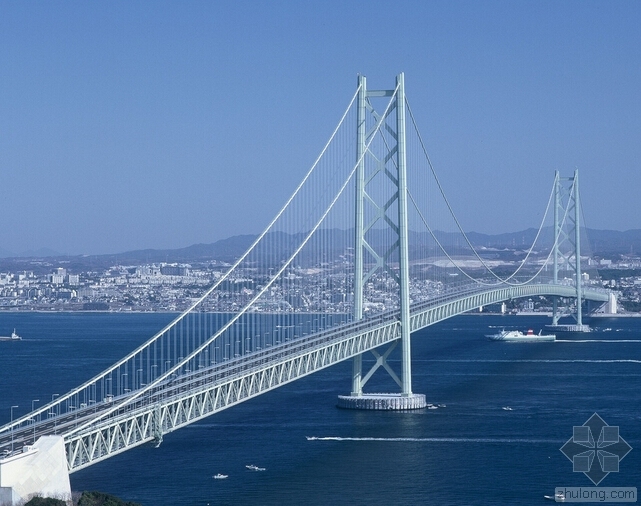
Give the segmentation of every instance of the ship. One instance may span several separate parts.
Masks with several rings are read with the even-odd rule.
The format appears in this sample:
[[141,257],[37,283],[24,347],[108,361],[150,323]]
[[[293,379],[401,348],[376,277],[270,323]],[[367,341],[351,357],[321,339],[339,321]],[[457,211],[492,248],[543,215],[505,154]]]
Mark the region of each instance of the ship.
[[538,334],[534,334],[533,330],[529,329],[525,334],[518,330],[501,330],[499,333],[485,336],[491,340],[496,341],[527,342],[538,342],[555,341],[556,337],[555,334],[542,334],[541,330]]
[[11,335],[12,336],[0,336],[0,341],[15,341],[22,340],[22,337],[18,335],[14,329]]

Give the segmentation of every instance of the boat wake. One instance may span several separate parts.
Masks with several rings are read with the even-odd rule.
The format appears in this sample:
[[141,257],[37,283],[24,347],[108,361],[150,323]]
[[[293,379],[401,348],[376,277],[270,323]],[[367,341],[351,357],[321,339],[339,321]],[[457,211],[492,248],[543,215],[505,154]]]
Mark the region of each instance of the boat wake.
[[567,343],[641,343],[641,340],[627,340],[623,339],[611,340],[599,340],[595,339],[579,340],[561,340],[557,339],[556,342]]
[[420,360],[420,359],[415,362],[464,363],[506,363],[510,364],[517,363],[641,363],[641,360],[633,359],[517,359],[513,360],[497,359],[434,359]]
[[396,437],[397,438],[379,437],[348,437],[326,436],[322,437],[318,436],[306,436],[307,441],[329,441],[350,442],[354,441],[377,442],[409,442],[462,443],[526,443],[530,444],[549,443],[554,443],[559,442],[556,440],[535,439],[517,438],[438,438],[440,437],[428,438]]

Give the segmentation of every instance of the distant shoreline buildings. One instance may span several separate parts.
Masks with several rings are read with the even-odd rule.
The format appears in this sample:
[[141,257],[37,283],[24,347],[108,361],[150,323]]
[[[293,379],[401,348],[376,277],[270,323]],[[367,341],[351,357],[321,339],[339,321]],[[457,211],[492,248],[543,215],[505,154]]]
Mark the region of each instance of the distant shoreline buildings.
[[[139,265],[114,265],[104,269],[73,272],[67,267],[55,267],[45,274],[36,274],[32,271],[0,272],[0,311],[90,311],[181,312],[187,308],[228,269],[228,263],[212,261],[201,265],[182,263],[146,263]],[[329,268],[324,272],[320,269],[303,269],[297,274],[301,282],[289,291],[274,292],[267,302],[257,305],[257,312],[286,312],[293,311],[351,313],[352,296],[350,282],[343,277],[333,280],[331,294],[324,287],[332,273]],[[616,291],[620,312],[627,313],[641,312],[641,273],[633,270],[641,267],[641,263],[628,258],[620,261],[590,261],[606,269],[609,275],[600,282],[602,286]],[[260,281],[252,279],[251,273],[247,273],[243,279],[234,279],[236,286],[227,293],[223,287],[213,311],[230,312],[237,311],[254,293]],[[541,297],[513,301],[484,308],[484,313],[544,313],[550,310],[550,300]],[[368,303],[375,312],[394,307],[395,302],[386,292],[373,289],[368,295]],[[442,288],[438,282],[424,281],[412,288],[413,300],[425,300],[437,294]]]

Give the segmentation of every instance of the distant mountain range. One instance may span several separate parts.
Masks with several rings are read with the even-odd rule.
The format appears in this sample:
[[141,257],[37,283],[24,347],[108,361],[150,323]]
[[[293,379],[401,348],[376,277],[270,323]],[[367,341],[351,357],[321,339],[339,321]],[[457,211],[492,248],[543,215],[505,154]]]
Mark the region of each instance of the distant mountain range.
[[[43,264],[48,264],[55,259],[59,261],[64,258],[64,262],[71,268],[85,269],[92,266],[96,268],[107,265],[134,265],[146,263],[173,262],[182,262],[186,263],[216,260],[231,262],[244,252],[255,239],[256,235],[238,235],[209,244],[196,244],[184,248],[160,250],[150,249],[131,251],[116,254],[96,255],[65,256],[48,249],[26,252],[18,256],[0,248],[1,265],[3,269],[10,268],[11,264],[22,265],[29,259],[31,264],[36,259],[41,259]],[[641,253],[641,229],[622,231],[587,229],[587,239],[593,254],[606,257],[619,254]],[[538,230],[532,228],[523,231],[493,235],[471,232],[467,234],[473,245],[478,248],[507,249],[520,249],[530,247]],[[322,240],[330,240],[338,250],[351,242],[352,231],[332,230],[325,231]],[[294,244],[297,238],[283,234],[273,234],[266,249],[277,246],[282,249]],[[421,241],[421,234],[410,234],[410,246],[413,241]],[[438,236],[445,238],[450,234],[437,231]]]
[[[592,254],[599,256],[607,256],[615,254],[641,254],[641,229],[635,229],[623,231],[588,229],[582,236],[582,243],[588,244]],[[519,232],[490,235],[473,232],[466,233],[475,247],[480,246],[501,248],[528,247],[532,244],[538,229],[532,228]],[[548,237],[552,237],[552,234],[548,233]]]

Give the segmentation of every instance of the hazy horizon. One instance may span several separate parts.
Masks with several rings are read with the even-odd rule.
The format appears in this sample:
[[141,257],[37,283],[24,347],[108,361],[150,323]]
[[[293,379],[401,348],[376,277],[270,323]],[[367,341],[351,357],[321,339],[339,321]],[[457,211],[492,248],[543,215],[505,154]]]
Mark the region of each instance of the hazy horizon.
[[209,244],[234,235],[259,233],[289,196],[320,152],[356,89],[357,73],[366,75],[371,88],[390,88],[398,72],[404,72],[407,96],[443,187],[465,230],[488,234],[538,227],[557,169],[566,177],[579,168],[585,226],[599,230],[641,228],[638,206],[641,115],[641,30],[641,3],[624,1],[456,2],[411,0],[393,8],[381,1],[327,4],[323,2],[125,2],[3,3],[0,27],[3,62],[0,89],[0,180],[3,191],[0,250],[16,253],[46,248],[65,254],[102,254],[149,249],[176,249],[195,244]]
[[[92,256],[117,255],[139,251],[166,251],[185,249],[199,245],[209,245],[214,244],[220,241],[224,241],[242,237],[255,237],[259,234],[247,234],[239,233],[209,242],[201,242],[184,245],[180,245],[174,248],[162,248],[144,247],[131,250],[113,251],[106,251],[95,253],[88,253],[78,252],[72,253],[60,252],[53,249],[45,247],[34,250],[30,250],[18,252],[9,250],[4,248],[0,248],[0,258],[13,258],[46,257],[67,256],[71,257],[82,256]],[[471,231],[467,231],[466,234],[473,234],[486,235],[490,237],[494,237],[504,235],[514,235],[529,231],[533,231],[537,230],[533,226],[525,229],[507,232],[499,232],[495,234],[486,234],[481,232]],[[622,230],[612,229],[588,229],[588,231],[592,230],[608,232],[623,233],[636,231],[641,229],[633,229]],[[443,231],[435,230],[435,234],[444,233]],[[410,231],[414,233],[420,233],[415,231]]]

